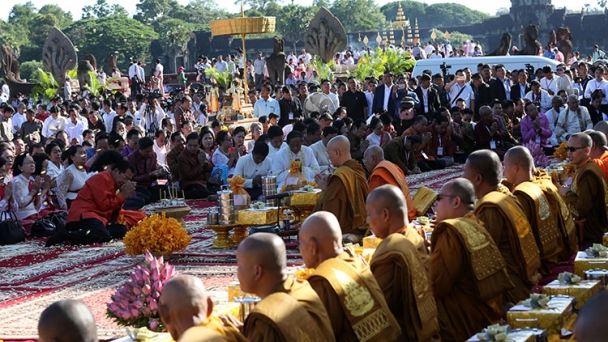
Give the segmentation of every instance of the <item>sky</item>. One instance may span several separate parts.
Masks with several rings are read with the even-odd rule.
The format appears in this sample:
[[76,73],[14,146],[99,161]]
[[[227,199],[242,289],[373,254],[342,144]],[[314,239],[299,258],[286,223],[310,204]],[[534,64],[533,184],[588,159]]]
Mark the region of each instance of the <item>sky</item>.
[[[480,1],[478,0],[425,0],[424,2],[428,4],[449,2],[456,3],[494,15],[499,8],[510,8],[511,0],[506,0]],[[57,4],[65,10],[72,12],[73,19],[81,19],[81,10],[84,6],[95,4],[96,0],[82,0],[77,2],[73,0],[31,0],[38,9],[47,4]],[[573,1],[565,0],[553,0],[552,3],[557,8],[561,8],[567,5],[569,9],[579,11],[585,3],[589,3],[592,7],[596,5],[596,0],[584,0],[577,4],[575,9],[572,5]],[[16,1],[14,0],[2,0],[0,3],[0,18],[6,21],[10,11],[15,4],[22,4],[26,2],[25,0]],[[140,0],[106,0],[111,4],[118,3],[127,9],[131,14],[135,14],[137,4]],[[216,0],[220,7],[230,12],[238,12],[240,7],[235,5],[233,0]],[[297,3],[304,5],[311,5],[313,0],[299,0]],[[375,0],[381,6],[395,0]],[[185,5],[190,1],[186,0],[176,0],[181,4]],[[277,0],[283,4],[288,4],[292,1],[286,0]]]

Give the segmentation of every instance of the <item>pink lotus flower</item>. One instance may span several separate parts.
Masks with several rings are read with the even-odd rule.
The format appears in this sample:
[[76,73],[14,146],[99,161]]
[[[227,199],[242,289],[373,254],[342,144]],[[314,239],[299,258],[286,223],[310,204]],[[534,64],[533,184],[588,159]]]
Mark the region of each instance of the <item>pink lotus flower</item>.
[[152,254],[148,251],[147,250],[145,256],[144,261],[146,265],[148,265],[152,262],[154,258]]
[[156,281],[153,286],[154,290],[160,293],[162,292],[163,285],[162,284],[160,281]]
[[123,310],[127,310],[129,305],[129,303],[125,301],[118,301],[120,302],[116,302],[116,304],[119,308]]
[[131,318],[131,316],[129,312],[127,311],[122,311],[119,316],[123,319],[127,320]]
[[132,292],[136,295],[138,295],[142,293],[141,289],[137,287],[134,287]]
[[149,296],[152,291],[152,289],[150,285],[147,284],[142,287],[142,293],[147,296],[148,294]]
[[152,293],[152,298],[156,299],[157,301],[160,297],[160,293],[155,291],[155,292]]
[[150,310],[154,311],[158,310],[158,305],[156,300],[149,297],[148,306],[150,309]]
[[115,303],[113,302],[109,302],[111,303],[107,303],[107,305],[108,309],[114,313],[118,312],[120,310],[119,306]]
[[158,328],[159,324],[160,323],[156,320],[150,320],[149,322],[149,326],[150,330],[154,331]]
[[143,303],[139,301],[135,301],[133,304],[133,308],[134,307],[137,309],[141,309],[143,307]]
[[134,316],[134,318],[139,316],[139,310],[135,308],[131,308],[130,311],[133,318]]
[[153,313],[152,312],[149,307],[143,307],[141,310],[142,315],[145,316],[149,316]]

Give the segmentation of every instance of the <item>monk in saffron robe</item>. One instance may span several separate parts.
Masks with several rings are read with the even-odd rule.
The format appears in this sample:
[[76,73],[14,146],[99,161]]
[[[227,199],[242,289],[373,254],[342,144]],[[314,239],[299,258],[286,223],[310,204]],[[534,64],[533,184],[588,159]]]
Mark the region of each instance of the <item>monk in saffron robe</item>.
[[532,182],[541,188],[548,201],[552,211],[552,215],[556,215],[563,240],[563,249],[559,259],[563,261],[568,260],[578,251],[578,237],[574,220],[568,207],[554,182],[553,178],[544,169],[536,169],[533,177]]
[[330,140],[327,146],[328,156],[333,165],[337,168],[334,173],[326,179],[321,175],[316,175],[316,182],[323,192],[313,212],[322,211],[328,211],[332,213],[337,217],[340,224],[345,241],[354,242],[359,242],[367,228],[365,220],[366,215],[365,210],[365,202],[368,192],[368,185],[364,169],[357,161],[351,158],[349,140],[343,136],[336,136]]
[[417,210],[414,204],[405,175],[401,168],[397,165],[384,159],[384,150],[380,147],[375,145],[369,147],[365,152],[363,162],[365,167],[370,173],[368,184],[369,192],[382,185],[388,184],[396,186],[401,189],[405,197],[408,210],[408,216],[409,220],[414,220],[417,216]]
[[531,226],[538,247],[540,252],[541,262],[540,274],[544,276],[551,274],[551,271],[560,260],[560,256],[563,250],[563,239],[559,225],[557,215],[552,211],[548,200],[540,187],[532,182],[534,175],[534,161],[532,156],[526,147],[516,146],[507,151],[504,160],[504,168],[507,181],[513,184],[512,192],[518,199]]
[[589,157],[589,153],[592,142],[591,138],[586,133],[575,133],[569,138],[567,149],[570,163],[576,166],[576,172],[571,186],[562,186],[560,190],[574,217],[578,220],[584,222],[583,227],[581,244],[602,243],[603,234],[608,231],[607,205],[608,189],[605,178],[601,170]]
[[541,264],[539,251],[530,225],[518,200],[506,187],[501,185],[503,167],[497,154],[490,150],[479,150],[470,154],[465,165],[464,175],[474,186],[477,199],[475,214],[491,235],[506,263],[509,276],[515,288],[505,294],[505,303],[516,303],[529,297],[533,287],[541,277],[538,271]]
[[286,249],[283,240],[275,234],[265,233],[256,233],[243,240],[237,250],[237,275],[242,291],[249,293],[254,293],[262,299],[250,313],[243,324],[231,316],[224,317],[237,327],[242,328],[247,339],[252,342],[334,341],[334,334],[328,314],[320,298],[307,281],[301,281],[287,275],[286,263]]
[[307,218],[302,225],[299,233],[300,251],[306,267],[316,270],[307,280],[320,297],[330,317],[336,341],[398,341],[401,334],[401,329],[390,310],[382,292],[369,267],[362,258],[356,255],[352,250],[343,248],[341,231],[338,221],[332,213],[320,211]]
[[168,281],[163,288],[159,301],[159,313],[163,322],[175,341],[185,342],[206,341],[210,338],[214,337],[224,341],[242,342],[247,340],[236,327],[227,322],[223,322],[217,317],[212,317],[213,301],[206,294],[204,285],[199,278],[189,275],[179,275]]
[[599,131],[590,130],[585,132],[591,137],[592,141],[592,146],[589,153],[589,157],[598,165],[604,174],[607,180],[608,178],[608,142],[605,134]]
[[491,236],[474,214],[475,196],[473,185],[466,179],[458,178],[444,184],[437,199],[437,224],[431,237],[430,277],[434,295],[437,305],[439,322],[441,329],[441,340],[445,342],[460,342],[465,341],[485,327],[499,322],[502,315],[502,301],[503,293],[513,287],[506,270],[506,264]]
[[[368,215],[367,220],[376,237],[383,239],[377,248],[371,260],[370,267],[380,286],[388,304],[399,323],[403,334],[401,341],[440,341],[436,304],[432,292],[431,284],[429,280],[428,254],[422,243],[422,237],[416,233],[415,229],[408,227],[407,211],[406,201],[401,190],[393,185],[383,185],[370,192],[366,204]],[[424,248],[421,252],[411,241],[415,236],[414,242]],[[403,233],[413,233],[407,237]]]

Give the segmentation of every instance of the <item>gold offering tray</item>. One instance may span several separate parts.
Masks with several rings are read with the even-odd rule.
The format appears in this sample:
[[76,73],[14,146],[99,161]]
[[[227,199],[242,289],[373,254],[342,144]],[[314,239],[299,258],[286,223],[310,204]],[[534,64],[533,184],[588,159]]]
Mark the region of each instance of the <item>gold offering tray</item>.
[[[235,224],[221,225],[208,225],[209,228],[215,231],[217,235],[213,243],[213,248],[218,249],[230,249],[235,248],[248,236],[247,229],[248,225],[239,224]],[[230,231],[234,229],[234,233],[230,236]]]

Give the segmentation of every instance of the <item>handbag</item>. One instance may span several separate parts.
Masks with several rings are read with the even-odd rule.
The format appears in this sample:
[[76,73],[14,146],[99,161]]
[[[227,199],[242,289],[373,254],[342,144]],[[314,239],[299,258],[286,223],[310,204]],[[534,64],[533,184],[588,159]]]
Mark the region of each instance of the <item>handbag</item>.
[[0,245],[5,245],[14,244],[25,240],[25,236],[20,220],[18,220],[15,213],[10,211],[6,211],[1,213],[0,214]]
[[52,235],[55,233],[56,227],[55,223],[47,216],[36,220],[33,225],[31,230],[30,237],[47,237]]
[[56,231],[61,232],[65,232],[66,230],[67,219],[68,213],[67,211],[60,211],[56,212],[52,212],[47,216],[55,226]]
[[217,185],[221,185],[228,184],[228,167],[225,165],[222,165],[218,166],[214,166],[209,179],[206,181],[209,183]]

